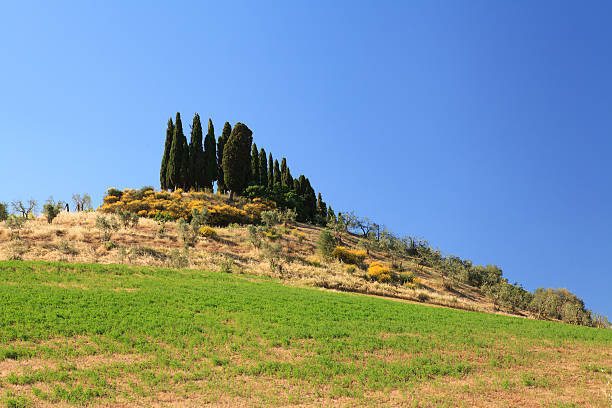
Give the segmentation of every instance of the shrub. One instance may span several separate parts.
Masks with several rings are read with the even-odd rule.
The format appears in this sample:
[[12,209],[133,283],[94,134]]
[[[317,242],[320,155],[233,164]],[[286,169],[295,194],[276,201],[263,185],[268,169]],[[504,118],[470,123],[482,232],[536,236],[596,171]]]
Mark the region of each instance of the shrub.
[[194,231],[199,231],[201,227],[208,223],[209,215],[209,210],[205,207],[200,210],[193,208],[191,215],[191,223],[190,221],[191,226]]
[[306,238],[306,234],[305,233],[300,231],[296,228],[294,228],[291,232],[297,239],[299,243],[304,242],[302,241]]
[[249,225],[248,228],[248,241],[256,248],[260,248],[261,246],[262,241],[261,230],[257,227],[253,225]]
[[129,227],[134,227],[138,224],[139,220],[138,215],[128,210],[120,209],[116,209],[116,215],[123,227],[127,229]]
[[319,234],[317,244],[317,248],[320,255],[325,258],[331,258],[335,245],[335,239],[331,232],[327,230],[322,230]]
[[189,253],[186,247],[182,252],[175,248],[171,253],[170,257],[172,266],[177,269],[189,267]]
[[218,235],[215,229],[209,226],[204,226],[199,228],[198,233],[202,236],[206,238],[214,238]]
[[98,228],[102,234],[101,241],[105,242],[109,241],[113,230],[114,231],[119,230],[119,225],[114,217],[110,217],[110,220],[103,216],[99,215],[96,218],[96,228]]
[[232,273],[234,265],[234,260],[231,258],[227,256],[223,256],[222,260],[220,263],[220,272],[225,273]]
[[370,264],[368,268],[367,276],[371,279],[378,282],[390,283],[392,280],[392,274],[391,270],[388,266],[381,262],[375,261]]
[[421,292],[417,294],[417,299],[422,302],[428,301],[430,298],[431,297],[427,294],[423,292]]
[[346,264],[344,268],[347,273],[353,274],[357,271],[357,267],[354,265],[348,264],[347,266]]
[[238,208],[227,205],[219,205],[217,206],[211,206],[209,213],[210,215],[209,220],[209,224],[215,226],[227,226],[233,223],[244,224],[249,224],[249,219],[248,215],[245,211]]
[[348,248],[341,246],[337,246],[332,252],[332,256],[341,261],[348,264],[361,264],[365,260],[367,253],[363,250],[352,250]]
[[43,209],[43,213],[46,217],[47,220],[49,224],[57,217],[61,211],[63,207],[63,203],[61,201],[56,203],[54,203],[52,199],[49,199],[45,205],[44,203]]
[[197,238],[196,234],[191,227],[184,219],[179,219],[177,226],[177,237],[180,242],[185,246],[194,246]]
[[7,203],[0,202],[0,222],[7,220],[8,216]]
[[76,255],[79,253],[78,252],[73,245],[69,242],[65,240],[61,240],[58,245],[58,250],[67,255]]
[[266,224],[266,227],[270,228],[281,223],[282,223],[283,219],[282,214],[280,211],[275,209],[275,210],[268,211],[264,211],[261,213],[261,217],[262,223]]

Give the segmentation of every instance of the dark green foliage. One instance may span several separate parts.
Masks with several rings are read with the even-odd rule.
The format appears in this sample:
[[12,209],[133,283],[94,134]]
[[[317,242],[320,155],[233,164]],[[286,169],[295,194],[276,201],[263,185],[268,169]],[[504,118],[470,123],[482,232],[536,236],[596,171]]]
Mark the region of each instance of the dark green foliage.
[[203,164],[205,177],[203,187],[212,190],[213,186],[213,182],[217,179],[218,174],[216,154],[216,144],[213,124],[211,119],[209,119],[208,130],[204,143],[204,162]]
[[43,205],[43,212],[49,224],[57,217],[63,208],[65,204],[60,201],[56,203],[51,198]]
[[274,184],[274,165],[272,153],[270,151],[268,159],[268,188],[272,188]]
[[217,142],[217,190],[223,193],[227,193],[227,189],[225,186],[223,167],[222,163],[223,161],[223,153],[225,144],[229,138],[231,131],[231,126],[229,122],[225,122],[222,134],[219,138]]
[[281,174],[280,182],[282,184],[280,185],[292,187],[285,183],[286,179],[285,178],[287,171],[287,162],[285,157],[283,157],[281,161],[280,170],[280,176]]
[[260,180],[259,165],[259,151],[258,153],[257,145],[253,142],[251,153],[251,185],[259,185]]
[[187,182],[188,174],[189,161],[184,159],[188,157],[187,142],[183,133],[182,124],[179,111],[177,112],[171,148],[167,168],[167,176],[166,180],[168,189],[185,188]]
[[250,160],[250,155],[252,136],[252,131],[244,124],[238,122],[234,127],[231,134],[224,147],[223,156],[223,166],[225,185],[230,191],[230,197],[233,197],[233,193],[241,193],[248,183],[251,165]]
[[592,321],[591,311],[585,309],[584,301],[579,298],[568,290],[563,288],[555,289],[550,288],[546,289],[542,288],[537,288],[534,293],[529,304],[529,310],[537,314],[538,318],[555,319],[561,320],[567,323],[575,324],[590,325]]
[[168,164],[174,132],[174,124],[171,118],[169,118],[167,126],[165,144],[164,152],[161,165],[160,174],[160,184],[161,190],[167,190],[169,187],[167,183],[167,170]]
[[267,165],[266,154],[265,150],[261,147],[259,154],[258,160],[259,170],[259,182],[258,184],[262,186],[266,186],[268,183]]
[[325,258],[331,258],[334,249],[336,245],[336,241],[333,234],[329,231],[325,229],[320,232],[317,242],[317,248],[320,255]]
[[203,132],[199,114],[194,115],[191,133],[191,139],[189,147],[190,155],[190,174],[192,178],[190,183],[195,190],[200,190],[206,186],[206,177],[204,165]]
[[0,202],[0,222],[5,221],[8,217],[7,203]]
[[327,207],[326,203],[322,200],[322,196],[320,192],[318,194],[316,206],[316,213],[315,222],[320,225],[326,225],[327,223]]
[[274,163],[274,184],[276,184],[280,185],[281,183],[281,175],[280,168],[278,160],[275,160]]

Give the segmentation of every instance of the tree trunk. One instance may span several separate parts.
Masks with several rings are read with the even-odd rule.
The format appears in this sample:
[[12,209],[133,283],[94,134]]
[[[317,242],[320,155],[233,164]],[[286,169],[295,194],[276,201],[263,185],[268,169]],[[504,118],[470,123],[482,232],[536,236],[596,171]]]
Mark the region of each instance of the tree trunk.
[[229,199],[230,202],[234,200],[233,199],[234,191],[232,190],[230,190]]

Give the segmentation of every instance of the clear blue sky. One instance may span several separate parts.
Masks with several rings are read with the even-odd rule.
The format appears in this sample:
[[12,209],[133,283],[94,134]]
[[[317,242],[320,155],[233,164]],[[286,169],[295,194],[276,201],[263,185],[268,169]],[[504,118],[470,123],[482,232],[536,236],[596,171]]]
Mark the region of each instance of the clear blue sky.
[[567,287],[585,299],[587,307],[612,316],[611,238],[612,64],[611,2],[519,1],[426,1],[416,2],[138,2],[6,2],[2,4],[0,84],[1,185],[0,200],[54,197],[68,201],[74,192],[89,192],[97,204],[108,187],[160,186],[158,176],[167,119],[180,110],[187,134],[194,111],[213,119],[218,135],[225,121],[246,123],[254,132],[255,143],[279,157],[286,156],[293,175],[305,174],[335,210],[351,210],[387,225],[395,232],[423,237],[446,253],[471,259],[476,263],[501,265],[506,276],[532,290],[538,286]]

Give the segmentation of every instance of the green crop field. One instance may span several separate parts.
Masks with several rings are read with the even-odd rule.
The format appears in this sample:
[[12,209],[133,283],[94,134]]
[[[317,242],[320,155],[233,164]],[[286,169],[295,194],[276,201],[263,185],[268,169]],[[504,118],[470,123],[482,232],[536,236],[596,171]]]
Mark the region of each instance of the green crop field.
[[10,407],[79,405],[100,406],[406,406],[541,406],[552,407],[607,406],[608,379],[612,373],[612,331],[608,330],[426,306],[366,296],[287,286],[270,279],[226,273],[128,266],[2,261],[0,267],[0,403]]

